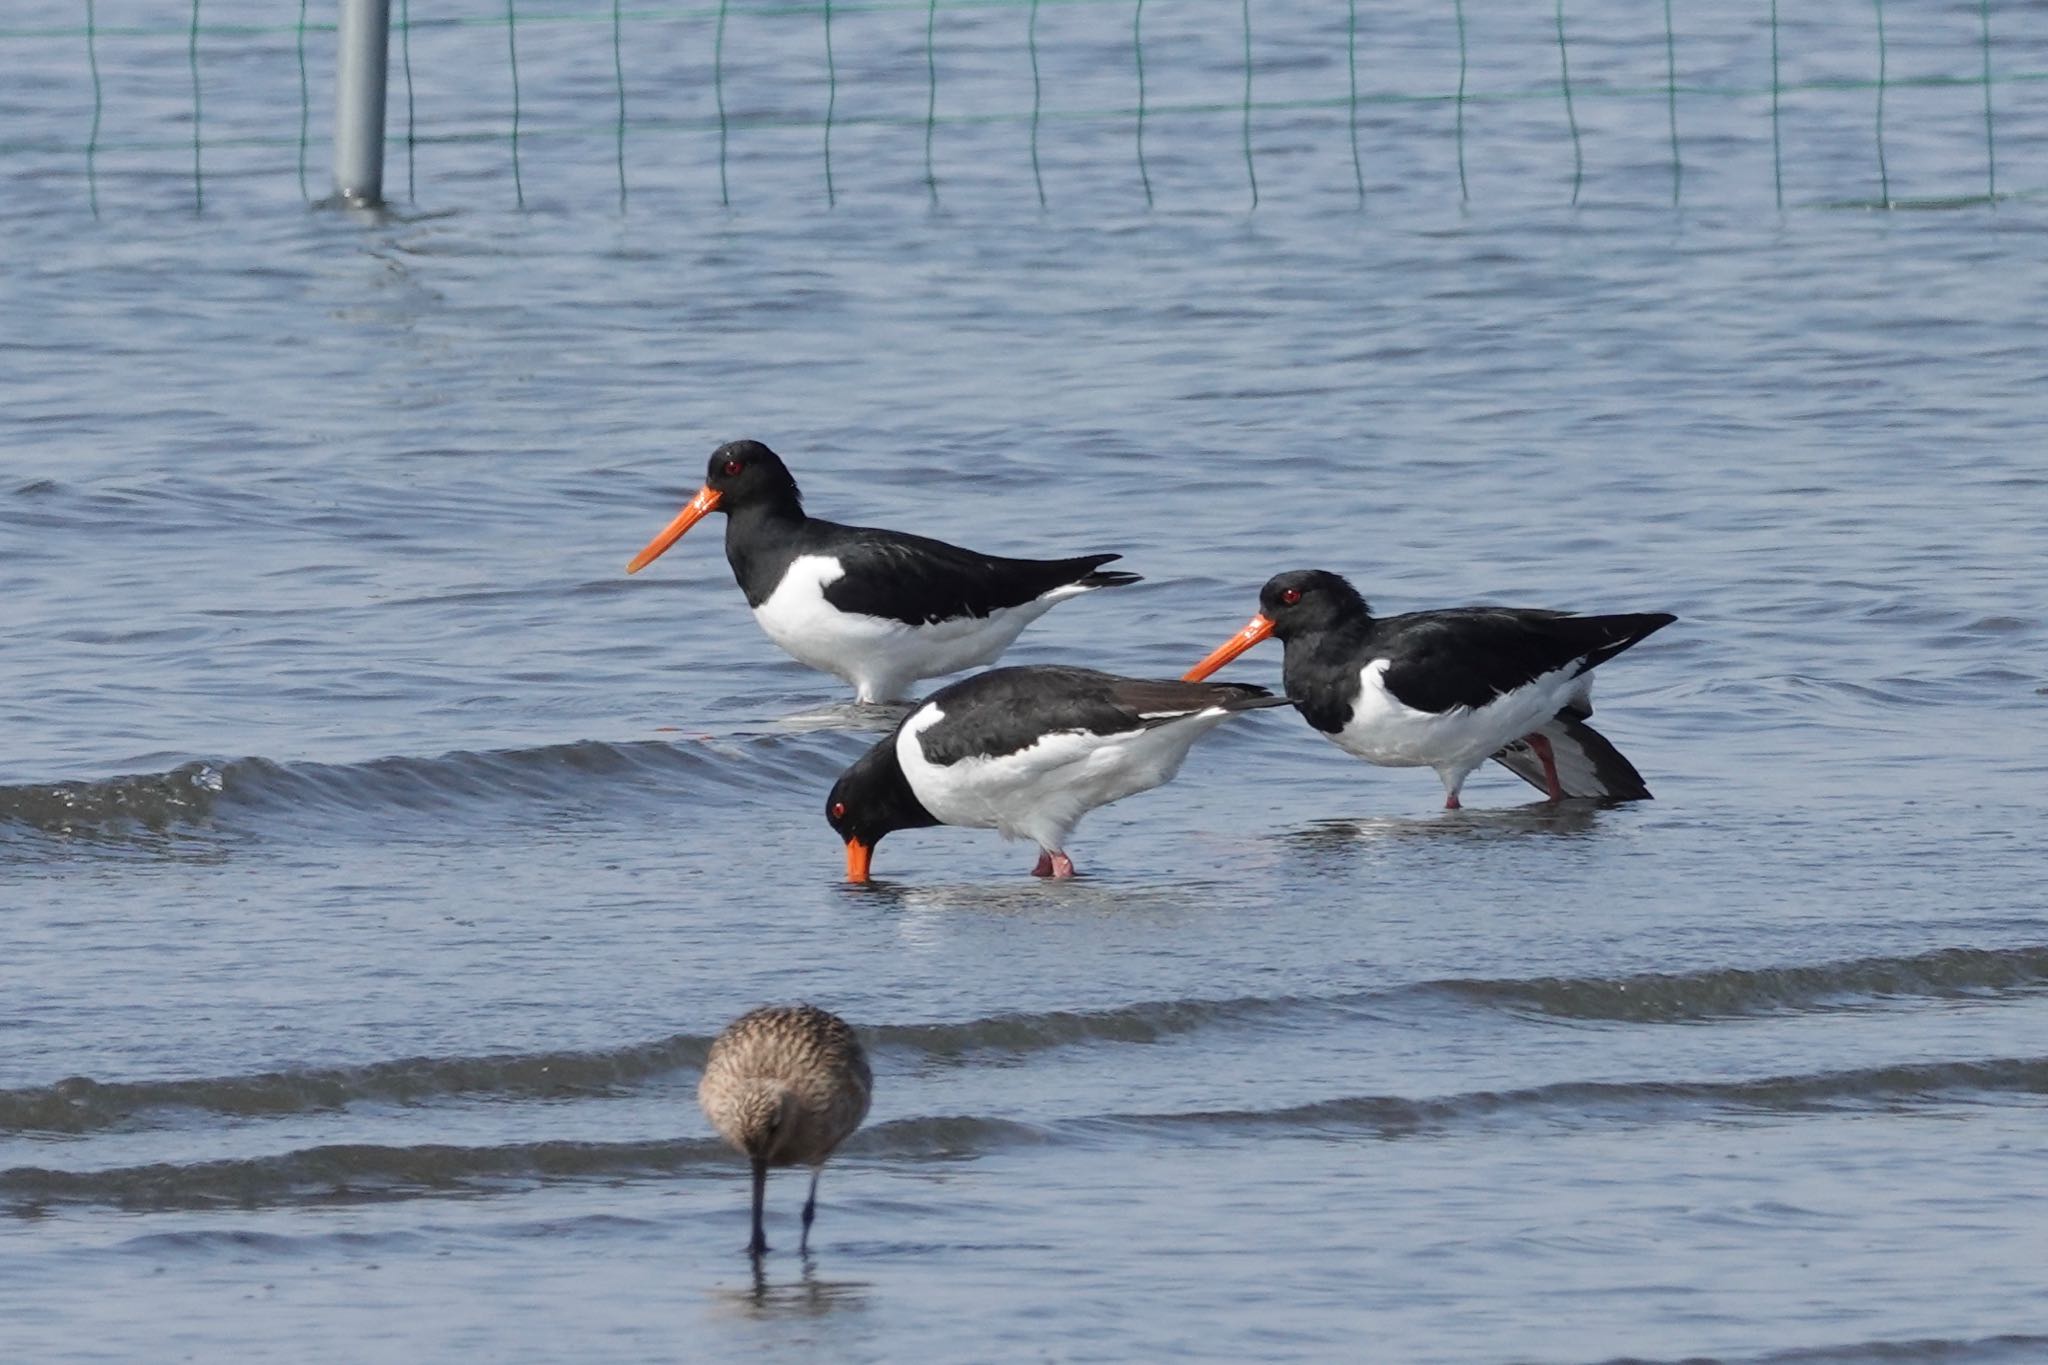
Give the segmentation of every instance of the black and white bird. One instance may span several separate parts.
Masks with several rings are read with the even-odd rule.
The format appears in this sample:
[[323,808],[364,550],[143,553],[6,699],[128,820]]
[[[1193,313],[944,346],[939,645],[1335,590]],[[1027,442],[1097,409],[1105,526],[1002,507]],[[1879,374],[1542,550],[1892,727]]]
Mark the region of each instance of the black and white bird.
[[846,843],[848,881],[866,882],[875,844],[892,831],[941,825],[996,829],[1008,838],[1030,838],[1041,850],[1033,875],[1066,878],[1076,871],[1064,844],[1081,817],[1094,808],[1161,785],[1175,776],[1194,742],[1236,712],[1288,704],[1264,688],[1245,684],[1138,680],[1077,667],[1025,666],[990,670],[940,689],[840,776],[827,799],[827,821]]
[[806,516],[797,484],[779,455],[756,440],[724,443],[711,454],[705,484],[683,509],[627,566],[630,575],[656,559],[703,516],[717,510],[727,515],[725,554],[758,623],[770,639],[798,661],[852,683],[860,703],[897,700],[917,681],[991,663],[1035,620],[1063,600],[1097,589],[1139,582],[1139,575],[1101,569],[1121,555],[1100,554],[1053,560],[996,557],[898,531],[843,525]]
[[1446,790],[1445,809],[1459,809],[1461,786],[1472,771],[1491,757],[1557,801],[1569,797],[1622,801],[1651,798],[1639,773],[1587,720],[1592,711],[1590,671],[1677,619],[1665,613],[1603,615],[1480,606],[1376,617],[1351,583],[1332,572],[1302,569],[1272,577],[1261,590],[1259,614],[1184,676],[1199,681],[1271,634],[1284,642],[1283,680],[1286,694],[1315,729],[1348,752],[1380,766],[1435,768]]

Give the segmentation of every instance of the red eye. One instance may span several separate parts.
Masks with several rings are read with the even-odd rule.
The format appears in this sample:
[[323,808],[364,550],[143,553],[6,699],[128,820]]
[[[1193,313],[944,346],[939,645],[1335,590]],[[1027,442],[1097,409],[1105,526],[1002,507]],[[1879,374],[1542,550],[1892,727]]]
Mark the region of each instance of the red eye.
[[842,802],[834,802],[831,808],[830,813],[832,820],[839,820],[844,818],[847,812],[846,805]]
[[744,463],[738,459],[727,460],[723,467],[723,473],[728,476],[737,476],[744,470]]
[[1290,588],[1282,591],[1280,597],[1283,604],[1290,605],[1298,604],[1302,595],[1299,589]]

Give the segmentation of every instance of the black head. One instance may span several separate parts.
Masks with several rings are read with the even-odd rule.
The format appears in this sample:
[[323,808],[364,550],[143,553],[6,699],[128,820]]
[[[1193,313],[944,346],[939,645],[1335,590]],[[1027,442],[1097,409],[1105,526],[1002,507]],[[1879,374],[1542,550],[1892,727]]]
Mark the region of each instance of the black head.
[[1284,641],[1297,636],[1332,630],[1347,624],[1371,619],[1370,606],[1348,581],[1336,574],[1321,570],[1297,570],[1276,575],[1265,584],[1260,593],[1260,614],[1272,623],[1272,634]]
[[756,440],[746,439],[726,443],[716,448],[708,461],[705,488],[717,494],[718,509],[729,513],[750,506],[770,506],[791,507],[801,512],[801,495],[795,480],[782,460],[771,448]]
[[869,860],[877,843],[895,830],[935,826],[940,822],[920,803],[908,784],[896,754],[894,733],[871,748],[838,778],[826,800],[827,822],[846,843],[848,881],[867,882]]
[[1260,610],[1246,625],[1183,675],[1186,681],[1201,681],[1266,638],[1278,636],[1283,642],[1370,623],[1370,606],[1343,577],[1323,570],[1295,570],[1275,576],[1264,585],[1260,597]]
[[801,497],[795,481],[778,455],[765,445],[750,439],[721,444],[709,459],[706,482],[675,518],[628,563],[627,573],[635,573],[659,557],[700,520],[714,511],[733,513],[753,508],[767,508],[802,517]]

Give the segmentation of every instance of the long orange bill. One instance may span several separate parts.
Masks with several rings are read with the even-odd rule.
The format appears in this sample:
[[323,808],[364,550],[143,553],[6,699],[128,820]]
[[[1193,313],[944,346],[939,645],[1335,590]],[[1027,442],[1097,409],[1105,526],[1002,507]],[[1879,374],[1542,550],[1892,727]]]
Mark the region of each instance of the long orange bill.
[[707,485],[698,492],[683,509],[628,565],[627,574],[635,573],[665,552],[695,523],[718,506],[721,494]]
[[857,839],[848,839],[846,843],[847,859],[847,881],[851,883],[865,883],[869,881],[869,870],[872,853],[872,845],[864,844]]
[[1254,616],[1243,628],[1186,673],[1182,680],[1192,682],[1201,681],[1270,635],[1274,628],[1273,622],[1260,613]]

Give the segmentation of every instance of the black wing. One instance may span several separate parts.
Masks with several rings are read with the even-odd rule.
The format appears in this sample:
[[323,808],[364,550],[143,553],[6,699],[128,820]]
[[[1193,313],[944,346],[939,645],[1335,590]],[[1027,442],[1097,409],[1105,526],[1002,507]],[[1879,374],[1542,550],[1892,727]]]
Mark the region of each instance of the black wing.
[[918,733],[919,745],[927,760],[942,766],[967,758],[997,757],[1026,749],[1048,734],[1076,731],[1108,735],[1156,727],[1217,707],[1232,711],[1287,705],[1287,699],[1250,684],[1131,679],[1088,669],[1063,666],[1015,666],[989,670],[941,689],[928,700],[943,713],[941,719]]
[[1476,607],[1390,617],[1376,623],[1370,655],[1391,660],[1383,679],[1388,690],[1400,702],[1424,711],[1441,712],[1460,706],[1477,707],[1576,662],[1588,671],[1677,619],[1664,613],[1582,616],[1543,610]]
[[986,555],[926,537],[873,528],[845,527],[812,521],[810,526],[829,530],[829,552],[843,564],[844,576],[824,587],[825,600],[839,610],[918,625],[965,617],[984,618],[1003,608],[1019,606],[1057,588],[1070,585],[1110,586],[1139,581],[1136,575],[1118,572],[1097,573],[1099,567],[1122,557],[1114,553],[1053,560],[1017,559]]

